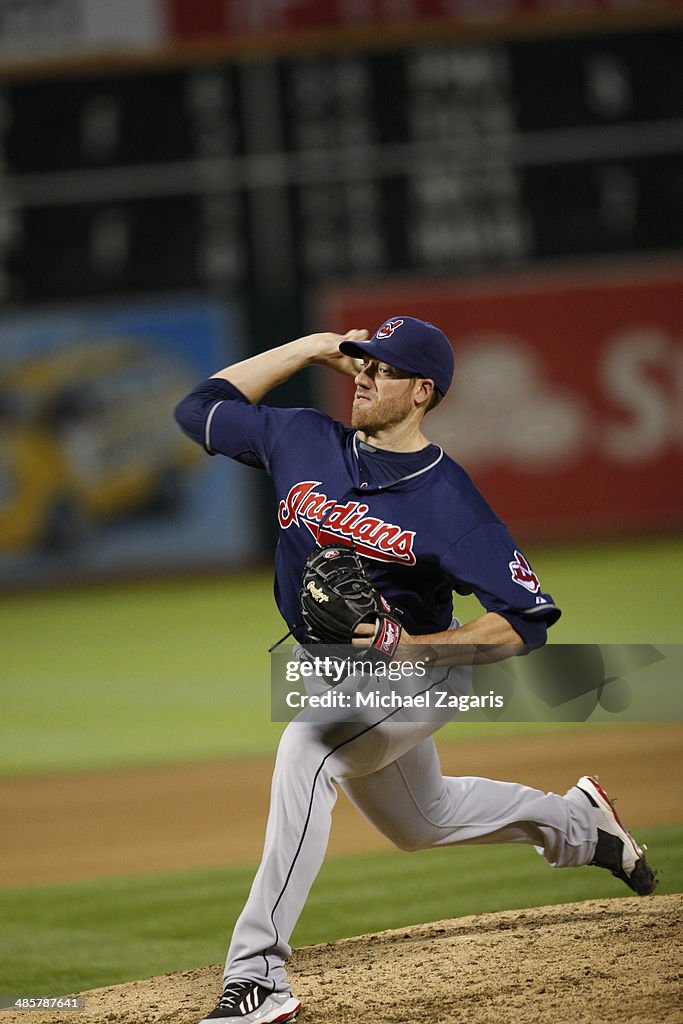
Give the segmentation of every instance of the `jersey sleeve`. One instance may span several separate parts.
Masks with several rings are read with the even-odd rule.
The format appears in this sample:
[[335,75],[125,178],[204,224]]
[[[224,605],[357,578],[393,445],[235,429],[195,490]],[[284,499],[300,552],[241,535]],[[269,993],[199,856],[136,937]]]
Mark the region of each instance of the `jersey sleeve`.
[[449,547],[442,561],[442,568],[454,581],[454,589],[461,594],[474,593],[485,609],[499,614],[509,622],[529,647],[540,647],[547,641],[547,629],[562,615],[551,595],[541,590],[540,582],[518,545],[514,542],[505,526],[499,521],[478,525]]
[[185,433],[204,448],[209,455],[221,454],[247,465],[268,470],[272,450],[291,426],[295,418],[306,410],[296,409],[282,409],[252,404],[235,386],[220,378],[210,378],[196,388],[178,404],[175,410],[175,418]]

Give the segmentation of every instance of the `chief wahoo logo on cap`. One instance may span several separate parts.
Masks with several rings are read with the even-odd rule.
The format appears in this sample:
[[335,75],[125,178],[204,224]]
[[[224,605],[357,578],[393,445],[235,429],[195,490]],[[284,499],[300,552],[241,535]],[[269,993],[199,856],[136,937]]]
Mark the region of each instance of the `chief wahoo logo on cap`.
[[381,339],[386,338],[392,335],[396,329],[404,323],[403,319],[389,320],[377,331],[376,338]]

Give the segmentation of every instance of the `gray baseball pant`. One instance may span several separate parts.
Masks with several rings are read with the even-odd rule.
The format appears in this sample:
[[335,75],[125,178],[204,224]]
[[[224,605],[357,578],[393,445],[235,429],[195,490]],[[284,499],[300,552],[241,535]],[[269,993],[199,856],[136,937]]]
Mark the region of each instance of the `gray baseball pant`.
[[[534,845],[553,867],[574,867],[591,862],[598,835],[588,799],[573,786],[564,797],[524,786],[477,777],[443,777],[432,733],[454,717],[453,709],[431,713],[429,721],[415,721],[415,712],[364,709],[362,719],[350,723],[328,709],[323,713],[303,712],[285,728],[280,742],[272,781],[270,807],[263,856],[246,904],[234,928],[225,968],[225,978],[249,979],[277,992],[289,992],[284,963],[291,953],[289,940],[325,856],[338,785],[376,828],[402,850],[414,850],[459,844],[525,843]],[[451,692],[470,693],[471,669],[452,669],[440,675],[432,686],[447,677]]]

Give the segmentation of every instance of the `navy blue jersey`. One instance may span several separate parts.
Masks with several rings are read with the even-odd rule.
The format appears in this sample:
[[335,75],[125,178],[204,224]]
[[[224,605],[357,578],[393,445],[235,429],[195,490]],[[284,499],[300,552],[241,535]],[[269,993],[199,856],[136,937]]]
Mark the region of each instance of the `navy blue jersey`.
[[275,597],[281,614],[299,641],[308,640],[299,609],[299,594],[305,561],[316,543],[354,543],[375,586],[394,607],[410,635],[430,634],[448,629],[453,615],[453,593],[475,594],[484,608],[504,616],[529,646],[543,645],[548,627],[561,615],[550,595],[542,591],[537,578],[520,549],[461,466],[434,444],[417,453],[391,453],[363,446],[356,432],[317,410],[305,408],[283,409],[251,404],[232,384],[216,378],[204,382],[176,407],[176,417],[183,430],[211,454],[222,454],[251,466],[265,469],[273,479],[276,493],[279,536],[275,561]]

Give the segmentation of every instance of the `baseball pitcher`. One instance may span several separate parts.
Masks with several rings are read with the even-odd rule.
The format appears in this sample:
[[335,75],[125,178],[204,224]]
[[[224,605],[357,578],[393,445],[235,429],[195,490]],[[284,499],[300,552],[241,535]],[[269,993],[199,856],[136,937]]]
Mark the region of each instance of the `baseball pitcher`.
[[[361,657],[410,657],[410,652],[430,651],[426,686],[447,685],[453,693],[466,692],[474,660],[499,660],[541,646],[560,612],[519,547],[462,468],[423,433],[425,416],[449,390],[454,370],[453,346],[439,328],[405,314],[388,318],[370,338],[366,330],[308,335],[230,366],[201,384],[177,406],[176,417],[182,429],[211,455],[221,454],[270,473],[276,490],[279,537],[275,561],[275,599],[295,640],[297,657],[306,658],[314,643],[350,644]],[[620,822],[610,801],[595,779],[584,775],[564,796],[483,778],[442,776],[432,733],[457,713],[448,708],[420,722],[400,708],[369,708],[349,722],[343,715],[299,716],[284,729],[275,764],[263,857],[243,911],[235,925],[227,957],[222,997],[200,1024],[271,1024],[294,1019],[301,1005],[289,986],[286,970],[290,937],[325,854],[338,784],[363,814],[400,849],[410,850],[472,842],[531,844],[554,867],[593,865],[608,869],[639,895],[652,893],[657,882],[642,849]],[[272,408],[259,404],[267,391],[314,363],[356,378],[350,428],[311,408]],[[453,594],[476,594],[483,613],[462,625],[453,616]]]

